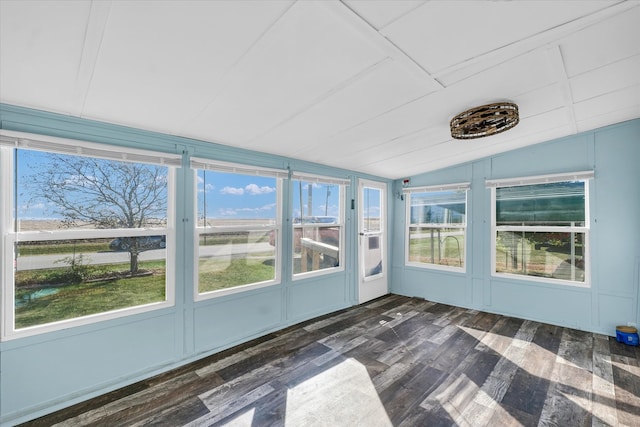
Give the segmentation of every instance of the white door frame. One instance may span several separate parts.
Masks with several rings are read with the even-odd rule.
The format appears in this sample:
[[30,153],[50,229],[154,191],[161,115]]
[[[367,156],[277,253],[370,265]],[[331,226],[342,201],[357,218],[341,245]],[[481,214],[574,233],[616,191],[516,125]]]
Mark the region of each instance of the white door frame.
[[[387,231],[387,197],[388,185],[382,182],[358,179],[358,219],[357,223],[358,229],[358,302],[362,303],[387,294],[388,290]],[[379,206],[380,210],[380,219],[378,229],[370,230],[366,229],[366,224],[364,220],[367,206],[365,206],[364,193],[365,188],[380,190]]]

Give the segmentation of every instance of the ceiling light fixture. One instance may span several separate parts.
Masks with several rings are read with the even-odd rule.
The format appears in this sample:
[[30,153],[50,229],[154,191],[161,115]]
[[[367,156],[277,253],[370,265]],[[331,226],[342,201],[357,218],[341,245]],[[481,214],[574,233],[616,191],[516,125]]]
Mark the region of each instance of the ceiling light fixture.
[[451,134],[454,139],[473,139],[492,135],[503,132],[516,126],[519,122],[519,116],[518,107],[515,103],[504,102],[484,105],[467,110],[459,114],[452,119],[450,123]]

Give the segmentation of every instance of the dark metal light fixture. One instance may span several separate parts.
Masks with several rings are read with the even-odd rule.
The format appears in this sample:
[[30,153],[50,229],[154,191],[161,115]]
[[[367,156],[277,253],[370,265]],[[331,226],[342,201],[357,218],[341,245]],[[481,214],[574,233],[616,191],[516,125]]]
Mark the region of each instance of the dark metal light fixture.
[[467,110],[459,114],[452,119],[450,123],[451,134],[454,139],[473,139],[492,135],[503,132],[516,126],[519,122],[519,116],[518,107],[515,103],[504,102],[484,105]]

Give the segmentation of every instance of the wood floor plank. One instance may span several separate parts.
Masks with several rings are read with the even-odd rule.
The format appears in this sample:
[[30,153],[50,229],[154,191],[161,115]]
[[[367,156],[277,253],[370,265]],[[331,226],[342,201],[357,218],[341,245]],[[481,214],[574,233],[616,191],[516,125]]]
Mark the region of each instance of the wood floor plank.
[[[593,357],[592,352],[593,340],[590,334],[564,328],[553,370],[550,376],[550,383],[545,402],[540,417],[540,426],[574,425],[579,426],[593,424],[593,418],[591,410],[592,402],[592,393],[593,375],[591,371],[593,364]],[[591,343],[589,348],[585,342]],[[579,352],[587,353],[589,358],[585,355]]]
[[30,422],[26,426],[241,426],[445,426],[610,426],[640,426],[640,349],[619,343],[610,337],[446,305],[417,298],[392,295],[277,331],[157,376]]
[[501,403],[511,413],[517,414],[521,418],[530,418],[523,415],[524,413],[532,415],[533,419],[539,419],[548,392],[553,365],[560,342],[560,328],[549,325],[540,325],[537,329],[532,341],[532,345],[530,345]]
[[592,390],[593,388],[593,405],[592,409],[593,419],[593,426],[613,426],[618,425],[617,412],[612,410],[615,405],[615,392],[613,372],[609,347],[608,337],[599,335],[594,337]]
[[525,356],[531,342],[539,325],[534,322],[524,321],[508,347],[504,351],[503,357],[497,362],[494,368],[472,401],[464,409],[461,415],[463,420],[474,420],[480,425],[487,425],[493,417],[496,412],[500,410],[499,405],[507,392],[516,373]]
[[617,398],[616,405],[618,421],[622,424],[627,425],[634,425],[633,423],[640,419],[640,362],[636,359],[616,354],[611,356],[612,370],[615,386],[615,391]]
[[[137,422],[133,423],[131,419],[125,419],[124,422],[129,427],[163,427],[171,425],[181,426],[188,423],[209,413],[209,410],[200,399],[194,396],[187,399],[178,404],[170,406],[163,410],[158,410],[151,415],[144,418]],[[104,423],[111,422],[105,418]]]

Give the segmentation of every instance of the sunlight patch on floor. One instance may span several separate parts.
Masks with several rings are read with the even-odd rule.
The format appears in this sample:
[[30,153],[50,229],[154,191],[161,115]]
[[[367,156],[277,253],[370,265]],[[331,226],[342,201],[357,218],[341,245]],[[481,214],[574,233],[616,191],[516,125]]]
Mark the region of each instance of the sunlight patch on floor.
[[339,364],[326,370],[296,386],[288,390],[287,397],[285,426],[335,426],[339,425],[350,426],[393,426],[370,378],[366,368],[354,359],[347,359]]
[[[640,377],[640,366],[635,366],[632,364],[633,362],[626,364],[614,360],[610,362],[613,366],[623,371],[626,371],[627,373],[637,377]],[[632,358],[628,360],[632,361]]]

